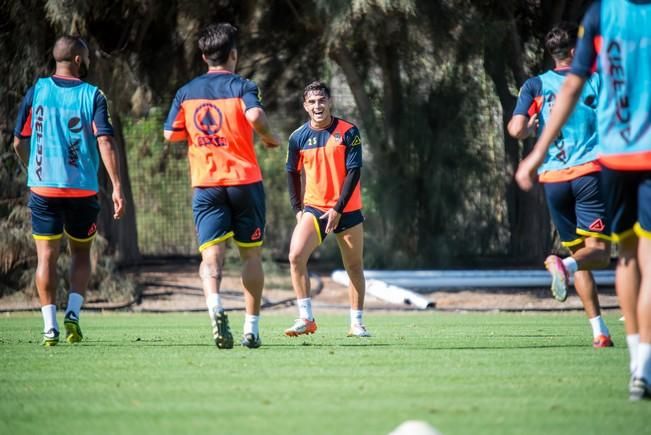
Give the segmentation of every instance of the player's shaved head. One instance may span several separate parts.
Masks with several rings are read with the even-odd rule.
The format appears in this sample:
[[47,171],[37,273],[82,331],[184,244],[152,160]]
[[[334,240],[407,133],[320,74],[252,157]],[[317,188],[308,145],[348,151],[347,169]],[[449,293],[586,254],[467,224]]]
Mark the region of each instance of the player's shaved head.
[[53,50],[53,56],[56,62],[73,62],[75,57],[80,55],[83,59],[88,52],[88,48],[85,42],[81,38],[69,35],[65,35],[60,37],[59,37],[55,43]]
[[306,86],[304,90],[303,96],[303,100],[306,101],[307,97],[311,93],[324,96],[330,99],[330,90],[326,84],[320,81],[314,81]]

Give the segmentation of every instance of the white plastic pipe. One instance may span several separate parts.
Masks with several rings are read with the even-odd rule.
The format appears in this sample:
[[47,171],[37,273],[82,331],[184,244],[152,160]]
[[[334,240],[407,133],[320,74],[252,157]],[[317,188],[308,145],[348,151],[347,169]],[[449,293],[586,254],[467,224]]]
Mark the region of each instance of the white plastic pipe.
[[[409,305],[421,309],[435,308],[435,303],[425,298],[418,294],[406,289],[385,283],[379,280],[370,280],[366,279],[366,293],[385,301],[391,303],[399,305]],[[344,286],[349,286],[349,278],[345,271],[338,271],[332,274],[332,280]]]
[[[369,270],[364,272],[367,280],[379,280],[395,286],[417,290],[457,289],[464,288],[504,288],[527,287],[545,287],[550,285],[552,279],[546,270],[455,270],[451,271],[433,270],[403,270],[389,271]],[[603,286],[614,286],[615,278],[614,271],[610,270],[592,271],[597,284]],[[332,273],[332,279],[338,282],[343,278],[335,278],[343,274],[347,278],[347,273],[341,269]]]

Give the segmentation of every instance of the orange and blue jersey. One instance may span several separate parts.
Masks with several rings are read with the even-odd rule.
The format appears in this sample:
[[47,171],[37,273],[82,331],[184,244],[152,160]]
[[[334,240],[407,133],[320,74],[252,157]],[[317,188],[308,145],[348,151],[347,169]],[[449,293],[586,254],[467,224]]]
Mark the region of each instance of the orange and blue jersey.
[[257,107],[262,107],[257,86],[253,82],[228,71],[211,71],[194,79],[179,89],[174,99],[164,127],[166,133],[171,135],[170,140],[175,141],[187,140],[192,187],[232,186],[256,183],[263,179],[256,157],[253,140],[253,130],[245,116],[246,110]]
[[602,93],[598,106],[598,123],[600,143],[599,161],[605,166],[615,170],[651,170],[651,48],[651,0],[603,0],[593,3],[589,8],[579,29],[579,37],[571,72],[585,78],[595,70],[600,72],[603,78]]
[[98,188],[99,155],[97,147],[96,137],[104,135],[113,135],[105,96],[98,88],[73,77],[55,76],[40,79],[28,90],[21,103],[13,135],[21,139],[30,139],[30,157],[28,165],[28,185],[34,193],[46,197],[84,197],[96,195]]
[[[332,123],[326,129],[315,129],[311,127],[309,121],[292,133],[289,139],[286,167],[287,172],[300,172],[305,171],[306,179],[303,201],[304,206],[308,206],[323,210],[334,207],[342,194],[345,179],[348,172],[353,169],[362,167],[362,144],[360,135],[356,126],[341,119],[333,117]],[[357,183],[343,211],[348,212],[360,210],[362,206],[360,183]]]
[[[598,140],[597,136],[596,113],[597,102],[599,98],[600,79],[598,74],[592,74],[583,90],[576,107],[558,136],[548,149],[544,162],[538,170],[540,183],[569,181],[590,173],[599,171],[601,166],[596,162]],[[521,90],[513,114],[530,117],[538,113],[539,119],[538,135],[540,134],[549,118],[557,95],[570,68],[558,68],[527,80]]]

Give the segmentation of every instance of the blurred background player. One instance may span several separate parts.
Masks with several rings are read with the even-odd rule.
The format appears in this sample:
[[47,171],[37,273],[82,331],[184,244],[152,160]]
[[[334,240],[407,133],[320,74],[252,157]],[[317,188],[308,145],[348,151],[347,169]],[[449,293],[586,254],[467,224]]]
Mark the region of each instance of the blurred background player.
[[[566,300],[570,274],[574,276],[574,284],[591,324],[595,347],[608,347],[613,345],[609,332],[601,315],[596,285],[591,270],[608,266],[610,258],[610,247],[604,201],[602,195],[599,173],[601,168],[597,160],[597,138],[596,109],[599,96],[599,75],[594,74],[588,78],[576,108],[546,153],[544,161],[538,169],[539,180],[543,185],[552,219],[559,233],[563,245],[571,251],[572,255],[562,260],[555,255],[550,255],[544,262],[552,277],[552,293],[558,301]],[[570,68],[574,54],[577,36],[577,26],[570,23],[563,23],[546,34],[545,45],[555,63],[555,68],[526,81],[520,92],[513,116],[508,125],[509,134],[518,139],[525,139],[540,132],[547,122],[557,94]]]
[[246,311],[242,346],[257,348],[261,343],[258,325],[264,277],[261,261],[261,247],[263,243],[265,224],[265,196],[262,179],[253,144],[253,129],[259,134],[267,148],[279,147],[280,141],[271,131],[260,101],[258,88],[253,82],[234,74],[238,59],[236,44],[237,29],[226,22],[207,26],[200,34],[198,44],[203,60],[208,64],[208,72],[194,79],[178,90],[165,123],[164,131],[165,139],[172,141],[187,140],[192,184],[194,190],[192,207],[202,260],[199,272],[213,329],[213,337],[218,348],[226,349],[233,348],[233,338],[219,293],[226,248],[224,242],[232,237],[238,246],[242,265],[241,278],[245,294]]
[[[350,325],[348,336],[366,337],[370,336],[362,320],[365,291],[365,281],[363,271],[363,222],[360,180],[362,161],[362,144],[357,126],[331,115],[330,90],[325,84],[317,81],[308,85],[303,92],[303,106],[311,119],[290,135],[286,167],[288,174],[290,201],[296,215],[297,223],[292,236],[289,256],[292,282],[297,298],[299,317],[292,326],[284,331],[288,337],[314,333],[317,329],[312,311],[307,263],[311,254],[331,231],[335,233],[345,269],[349,277]],[[302,193],[301,173],[305,171],[305,189]]]
[[561,89],[552,116],[530,155],[522,161],[516,175],[517,182],[524,189],[531,189],[535,169],[542,163],[546,151],[572,112],[587,78],[595,70],[600,71],[602,78],[601,94],[598,105],[598,132],[600,140],[599,160],[602,165],[602,183],[614,241],[620,244],[616,275],[616,289],[624,316],[630,359],[631,381],[629,385],[630,400],[651,399],[651,125],[651,10],[651,0],[624,1],[620,0],[606,0],[593,3],[588,10],[580,27],[577,48],[571,71]]
[[96,233],[96,223],[99,210],[98,194],[98,172],[100,155],[113,186],[112,199],[114,207],[114,218],[118,219],[125,213],[119,173],[119,163],[105,96],[98,88],[81,80],[87,74],[90,63],[88,46],[80,37],[63,36],[56,40],[53,51],[56,68],[54,76],[39,79],[27,92],[20,107],[15,129],[14,147],[22,162],[28,166],[29,205],[32,215],[32,231],[36,246],[38,261],[35,280],[39,296],[44,322],[43,345],[50,346],[58,344],[60,332],[56,317],[57,263],[63,233],[67,235],[71,258],[69,277],[70,285],[64,323],[67,341],[73,343],[81,341],[83,337],[79,322],[80,311],[91,274],[90,248]]

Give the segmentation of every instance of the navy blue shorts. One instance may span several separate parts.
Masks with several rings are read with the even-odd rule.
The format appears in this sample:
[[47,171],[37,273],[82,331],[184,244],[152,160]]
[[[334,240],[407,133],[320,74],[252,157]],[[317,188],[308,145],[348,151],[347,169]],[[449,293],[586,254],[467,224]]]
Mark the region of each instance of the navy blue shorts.
[[62,238],[64,230],[70,239],[80,242],[92,241],[96,233],[96,224],[100,206],[96,195],[78,198],[56,197],[43,197],[31,191],[28,205],[31,210],[32,220],[32,233],[34,238],[38,240],[54,240]]
[[192,206],[195,226],[198,238],[200,252],[233,236],[236,243],[242,247],[253,247],[262,245],[263,241],[265,224],[265,195],[262,182],[252,184],[222,187],[194,187]]
[[[338,226],[334,230],[335,233],[340,233],[357,225],[364,222],[364,217],[360,209],[355,211],[345,212],[341,215]],[[305,206],[303,211],[312,214],[315,218],[314,220],[319,238],[319,243],[322,243],[326,236],[327,235],[325,231],[327,224],[327,219],[319,219],[326,212],[310,206]]]
[[552,220],[558,232],[563,245],[567,247],[571,247],[580,244],[587,237],[595,237],[609,240],[610,226],[606,214],[606,207],[602,191],[599,173],[590,173],[569,181],[545,183],[543,184]]
[[602,168],[602,182],[607,200],[607,210],[612,223],[612,236],[614,241],[619,241],[636,233],[642,237],[651,238],[651,171],[618,171]]

